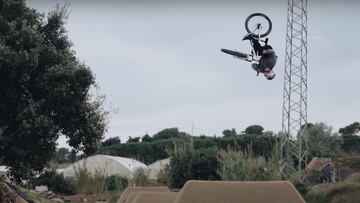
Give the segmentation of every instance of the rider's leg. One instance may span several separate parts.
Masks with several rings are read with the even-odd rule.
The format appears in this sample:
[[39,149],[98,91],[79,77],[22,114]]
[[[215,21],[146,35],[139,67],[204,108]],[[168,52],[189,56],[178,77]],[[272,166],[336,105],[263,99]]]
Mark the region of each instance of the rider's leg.
[[257,71],[259,70],[259,64],[255,63],[254,63],[251,65],[254,70]]
[[258,55],[262,55],[261,50],[262,52],[262,47],[257,39],[253,38],[252,37],[252,41],[254,49],[257,54]]
[[251,65],[253,69],[257,72],[257,76],[260,72],[259,65],[260,64],[254,63]]

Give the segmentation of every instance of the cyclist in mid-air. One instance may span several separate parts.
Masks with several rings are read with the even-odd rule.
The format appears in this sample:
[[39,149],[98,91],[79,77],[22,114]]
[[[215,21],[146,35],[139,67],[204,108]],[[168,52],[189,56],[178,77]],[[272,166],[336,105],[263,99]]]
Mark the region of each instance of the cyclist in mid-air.
[[263,73],[265,77],[269,80],[272,80],[275,76],[276,75],[273,70],[277,60],[277,57],[272,47],[266,43],[266,45],[262,46],[259,42],[255,35],[251,33],[244,36],[243,40],[251,40],[252,44],[257,55],[261,57],[259,61],[259,63],[254,63],[252,64],[252,68],[257,72],[257,76],[259,73]]

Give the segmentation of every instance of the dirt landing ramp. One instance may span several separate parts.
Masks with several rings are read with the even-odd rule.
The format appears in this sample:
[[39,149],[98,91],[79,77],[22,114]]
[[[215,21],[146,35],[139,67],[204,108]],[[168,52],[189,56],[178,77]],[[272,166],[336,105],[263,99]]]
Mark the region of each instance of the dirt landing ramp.
[[173,202],[177,196],[178,193],[174,192],[139,192],[136,196],[132,203],[173,203]]
[[[131,200],[135,199],[135,196],[132,197],[132,199],[130,199],[130,195],[133,193],[137,193],[141,191],[148,192],[170,192],[169,188],[167,187],[127,187],[123,192],[120,197],[117,203],[130,203],[130,200]],[[129,202],[126,200],[129,199]]]
[[181,190],[174,202],[175,203],[305,203],[305,202],[294,186],[290,183],[285,181],[188,181]]

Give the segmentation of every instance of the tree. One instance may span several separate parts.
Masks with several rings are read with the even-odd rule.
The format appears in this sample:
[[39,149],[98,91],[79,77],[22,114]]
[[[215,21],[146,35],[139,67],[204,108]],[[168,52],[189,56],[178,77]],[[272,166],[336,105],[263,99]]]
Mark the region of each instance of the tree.
[[95,152],[104,133],[106,124],[106,113],[102,107],[103,98],[90,94],[90,88],[96,87],[95,79],[90,69],[76,58],[75,53],[71,48],[71,43],[67,36],[64,25],[67,15],[65,8],[59,8],[49,13],[47,17],[33,9],[26,7],[24,0],[13,1],[9,0],[0,0],[0,7],[0,136],[0,165],[10,166],[10,173],[16,181],[32,176],[36,172],[41,171],[53,155],[59,135],[65,135],[68,139],[68,144],[77,151],[82,150],[86,156]]
[[172,187],[176,188],[180,188],[184,185],[186,181],[191,180],[220,180],[220,176],[217,171],[218,167],[217,152],[217,148],[204,148],[196,150],[191,148],[186,145],[180,144],[176,144],[173,151],[171,153],[171,157],[169,167],[169,173]]
[[233,127],[231,130],[227,129],[222,132],[225,138],[226,137],[232,137],[237,135],[236,131]]
[[140,139],[140,137],[136,137],[132,138],[130,135],[129,138],[127,142],[128,143],[139,143]]
[[255,134],[259,135],[263,134],[263,132],[264,128],[262,126],[258,125],[252,125],[248,127],[245,129],[245,134]]
[[185,134],[187,133],[181,132],[177,129],[179,128],[167,128],[153,135],[152,140],[166,139],[173,138],[183,138],[190,135]]
[[102,142],[101,146],[109,146],[117,144],[120,144],[121,142],[120,138],[118,137],[111,137],[113,138],[109,138]]
[[142,142],[151,142],[152,140],[152,138],[147,134],[145,134],[142,138]]
[[58,163],[65,163],[69,161],[69,155],[70,153],[68,148],[59,148],[54,154],[54,161]]
[[358,132],[360,132],[360,124],[359,122],[355,122],[343,128],[341,128],[339,129],[339,133],[341,133],[343,135],[357,135]]
[[321,123],[316,123],[314,124],[310,123],[307,125],[308,131],[308,150],[311,156],[326,157],[331,157],[340,155],[342,151],[341,149],[342,143],[343,142],[342,137],[335,133],[332,133],[332,127],[325,125],[327,124]]
[[359,122],[355,122],[343,128],[340,128],[338,132],[342,134],[343,142],[342,149],[346,152],[353,154],[359,154],[360,152],[360,138],[359,134],[360,130],[360,124]]

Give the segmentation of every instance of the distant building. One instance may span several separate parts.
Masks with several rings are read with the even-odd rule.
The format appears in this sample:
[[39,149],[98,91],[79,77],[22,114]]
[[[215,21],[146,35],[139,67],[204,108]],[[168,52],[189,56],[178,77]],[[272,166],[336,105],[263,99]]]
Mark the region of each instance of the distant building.
[[8,171],[9,170],[5,167],[7,166],[0,166],[0,175],[6,175]]
[[166,158],[166,159],[159,160],[147,166],[146,170],[148,171],[149,175],[149,179],[156,180],[160,171],[161,170],[165,169],[166,165],[168,165],[170,162],[170,158]]
[[117,175],[128,178],[132,178],[133,173],[136,169],[141,168],[146,168],[145,164],[139,161],[133,159],[121,157],[104,155],[94,155],[81,160],[65,168],[62,172],[65,177],[75,177],[78,170],[81,168],[85,169],[92,174],[94,174],[97,172],[102,174],[106,176]]

